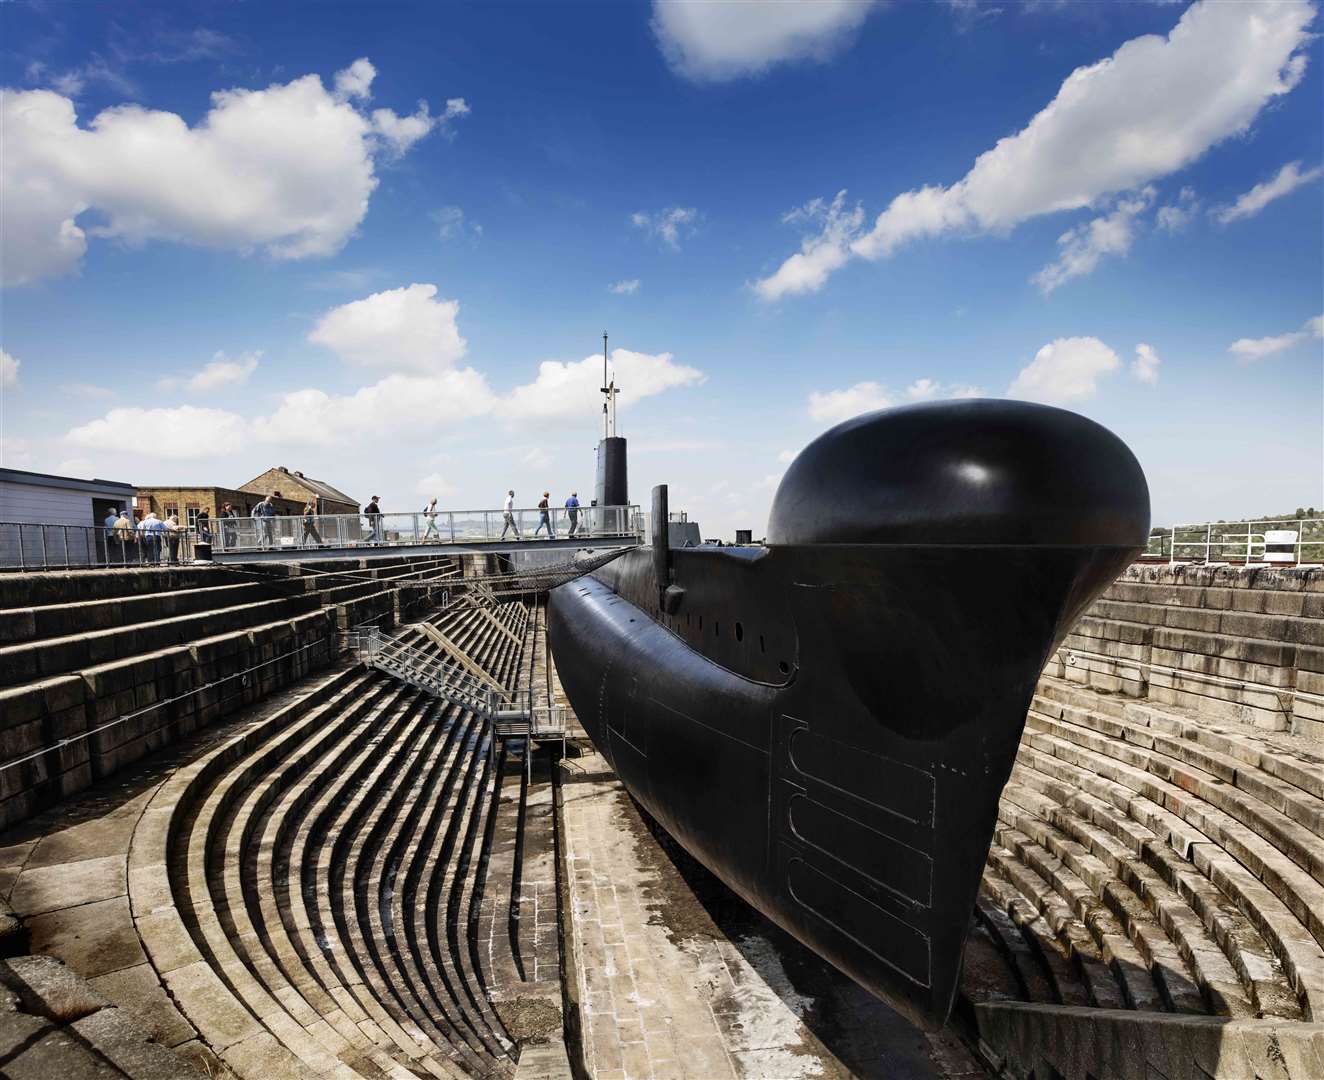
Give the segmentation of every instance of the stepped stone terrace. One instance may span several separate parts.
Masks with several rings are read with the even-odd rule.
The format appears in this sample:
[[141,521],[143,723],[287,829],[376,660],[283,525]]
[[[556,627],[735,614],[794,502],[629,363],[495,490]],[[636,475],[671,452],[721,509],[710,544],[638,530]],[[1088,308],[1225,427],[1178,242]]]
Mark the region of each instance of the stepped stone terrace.
[[504,734],[490,717],[357,662],[345,634],[364,626],[495,686],[564,705],[538,592],[444,605],[456,582],[499,570],[495,555],[383,555],[368,558],[0,575],[0,1076],[18,1077],[460,1078],[711,1077],[1320,1078],[1324,1062],[1324,573],[1133,567],[1108,589],[1046,665],[1002,802],[972,927],[959,1006],[946,1030],[920,1032],[832,970],[728,892],[646,819],[570,719],[568,741]]

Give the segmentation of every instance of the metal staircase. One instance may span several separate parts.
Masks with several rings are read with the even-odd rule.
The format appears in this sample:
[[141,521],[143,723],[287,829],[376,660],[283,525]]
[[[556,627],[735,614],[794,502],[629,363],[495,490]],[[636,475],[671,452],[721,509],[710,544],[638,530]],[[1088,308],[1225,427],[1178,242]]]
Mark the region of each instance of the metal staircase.
[[433,654],[386,635],[377,627],[365,626],[346,634],[347,645],[366,666],[377,669],[478,716],[490,723],[496,736],[564,740],[566,732],[566,711],[563,706],[535,703],[531,692],[526,690],[508,690],[477,676],[456,660],[443,654]]

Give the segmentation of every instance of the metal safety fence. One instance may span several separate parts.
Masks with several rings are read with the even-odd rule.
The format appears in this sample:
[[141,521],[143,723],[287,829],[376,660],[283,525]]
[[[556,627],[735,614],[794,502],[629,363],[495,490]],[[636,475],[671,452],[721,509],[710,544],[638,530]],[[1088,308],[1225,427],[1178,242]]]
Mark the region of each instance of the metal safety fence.
[[112,529],[93,526],[0,522],[0,569],[13,570],[70,569],[106,566],[121,567],[192,562],[195,556],[196,530],[182,526],[171,529],[160,523],[160,527]]
[[638,506],[601,507],[459,511],[399,513],[221,518],[211,523],[212,548],[215,554],[325,548],[346,548],[415,545],[629,537],[637,535]]
[[643,520],[636,506],[599,507],[437,512],[220,518],[200,527],[173,526],[157,519],[120,528],[55,524],[0,522],[0,570],[45,570],[192,563],[199,544],[209,544],[212,555],[327,548],[365,548],[543,540],[569,541],[610,538],[638,538]]
[[1175,525],[1154,530],[1149,539],[1144,555],[1146,559],[1188,563],[1262,563],[1283,565],[1324,564],[1324,518],[1279,518]]

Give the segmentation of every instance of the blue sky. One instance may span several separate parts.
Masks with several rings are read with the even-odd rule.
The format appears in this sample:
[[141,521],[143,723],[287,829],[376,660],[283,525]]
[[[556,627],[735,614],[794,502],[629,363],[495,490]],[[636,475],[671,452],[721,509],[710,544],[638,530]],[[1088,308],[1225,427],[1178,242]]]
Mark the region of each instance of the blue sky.
[[3,464],[141,483],[238,483],[282,463],[395,509],[414,509],[431,493],[453,508],[495,506],[508,485],[529,498],[592,488],[602,330],[612,333],[636,501],[662,480],[713,536],[762,526],[788,458],[829,424],[868,407],[973,393],[1049,400],[1100,419],[1134,447],[1150,479],[1156,522],[1241,517],[1324,504],[1324,388],[1319,317],[1324,309],[1320,21],[1312,4],[867,4],[822,0],[813,4],[3,5],[3,86]]

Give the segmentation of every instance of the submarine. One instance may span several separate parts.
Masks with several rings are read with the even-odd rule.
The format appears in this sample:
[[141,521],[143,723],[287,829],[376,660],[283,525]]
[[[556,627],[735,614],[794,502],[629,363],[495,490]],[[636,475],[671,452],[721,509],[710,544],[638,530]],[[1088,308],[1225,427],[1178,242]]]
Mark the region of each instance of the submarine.
[[[775,494],[763,547],[679,546],[681,527],[669,524],[666,487],[653,490],[650,542],[548,594],[548,637],[563,689],[586,732],[636,802],[681,845],[738,895],[858,983],[923,1027],[945,1024],[958,990],[963,952],[1002,790],[1009,776],[1033,692],[1043,666],[1084,609],[1143,548],[1149,531],[1149,494],[1140,464],[1120,438],[1085,417],[1056,407],[1005,400],[963,400],[914,405],[861,415],[824,432],[793,459]],[[599,505],[625,500],[624,438],[599,447]]]

